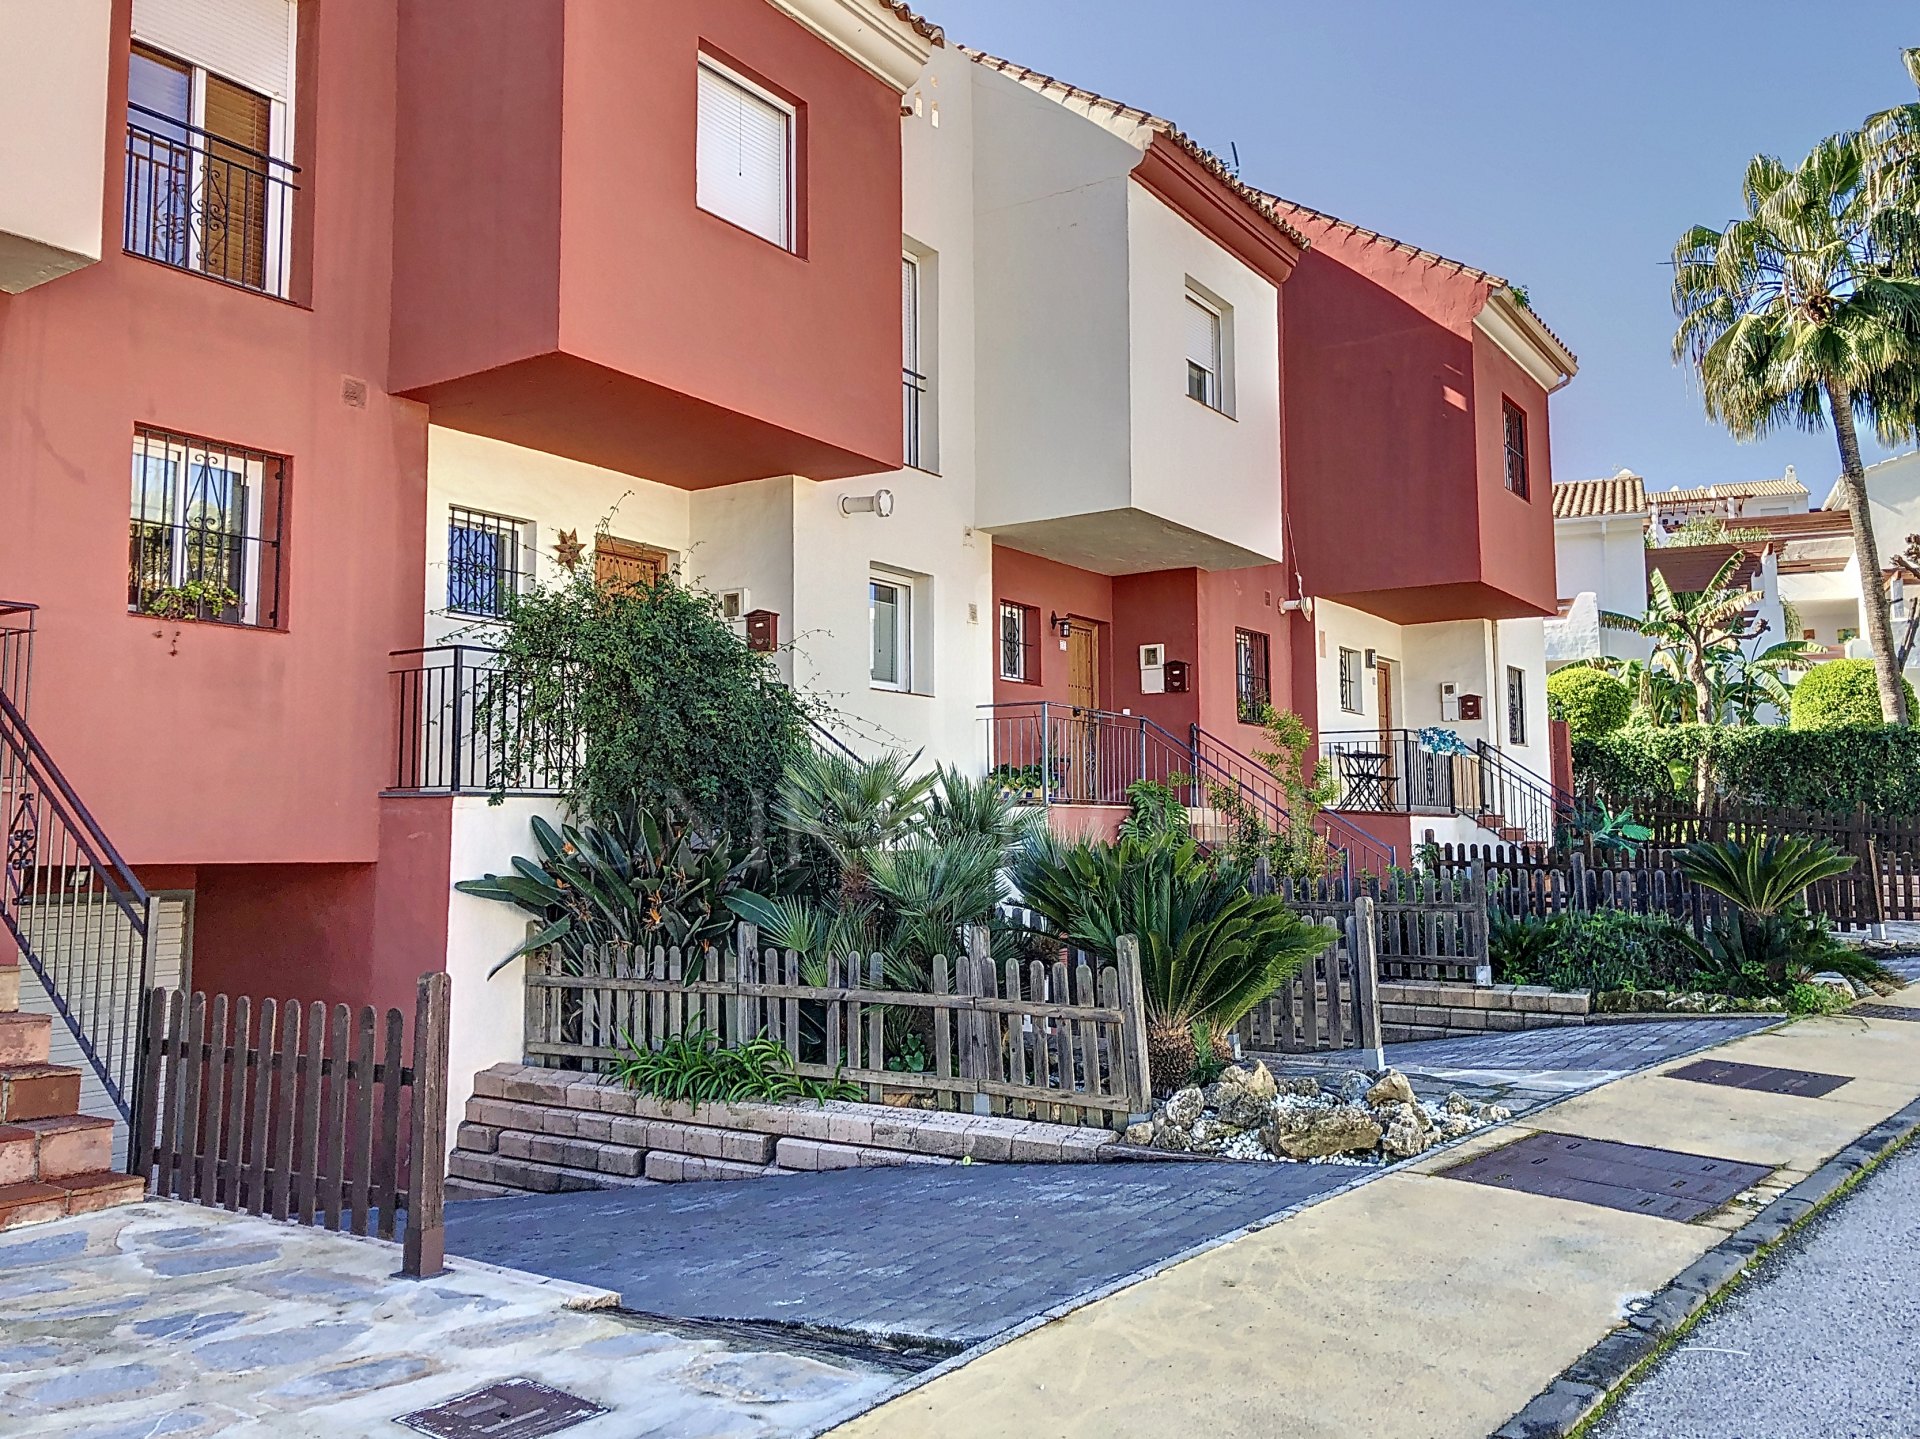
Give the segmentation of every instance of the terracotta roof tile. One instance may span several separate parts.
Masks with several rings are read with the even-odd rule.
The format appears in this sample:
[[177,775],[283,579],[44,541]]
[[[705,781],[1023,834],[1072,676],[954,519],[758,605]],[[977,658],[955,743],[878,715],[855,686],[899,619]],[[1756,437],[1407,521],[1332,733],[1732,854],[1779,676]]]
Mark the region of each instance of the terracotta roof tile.
[[886,7],[902,20],[909,24],[922,36],[936,45],[945,45],[945,38],[943,28],[929,21],[914,11],[902,0],[884,0]]
[[1114,117],[1162,134],[1207,167],[1256,212],[1298,246],[1305,248],[1310,244],[1308,237],[1285,220],[1271,197],[1243,182],[1228,163],[1195,141],[1170,120],[975,49],[961,45],[961,49],[970,59],[1070,108],[1084,107],[1089,111],[1104,110]]
[[1624,470],[1612,477],[1579,481],[1555,482],[1553,486],[1553,511],[1555,519],[1645,514],[1648,508],[1643,478]]
[[1710,485],[1686,489],[1676,489],[1660,492],[1650,492],[1649,500],[1663,507],[1671,505],[1690,505],[1765,497],[1806,497],[1810,491],[1796,479],[1772,478],[1758,481]]

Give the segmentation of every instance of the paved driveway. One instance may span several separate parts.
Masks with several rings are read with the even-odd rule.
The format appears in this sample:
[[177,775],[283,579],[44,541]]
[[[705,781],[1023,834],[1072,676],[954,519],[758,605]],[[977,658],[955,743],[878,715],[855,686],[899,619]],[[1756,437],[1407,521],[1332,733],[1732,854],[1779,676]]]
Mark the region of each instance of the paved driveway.
[[448,1252],[616,1290],[627,1308],[653,1315],[786,1322],[971,1343],[1200,1245],[1319,1197],[1356,1177],[1348,1166],[1150,1163],[1122,1165],[967,1165],[838,1171],[747,1181],[663,1185],[535,1198],[470,1201],[448,1206]]

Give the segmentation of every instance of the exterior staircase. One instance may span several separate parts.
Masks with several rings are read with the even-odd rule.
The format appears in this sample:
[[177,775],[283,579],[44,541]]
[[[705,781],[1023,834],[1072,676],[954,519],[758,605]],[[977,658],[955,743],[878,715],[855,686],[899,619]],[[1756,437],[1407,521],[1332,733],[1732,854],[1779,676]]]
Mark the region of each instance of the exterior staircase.
[[83,1074],[79,1067],[49,1063],[53,1018],[46,1014],[22,1013],[18,1006],[22,974],[21,965],[0,965],[0,1231],[142,1200],[144,1181],[114,1169],[115,1120],[79,1113]]
[[0,601],[0,892],[0,1231],[143,1199],[144,1179],[121,1171],[124,1139],[135,1102],[141,1051],[141,1000],[151,965],[154,903],[100,829],[27,724],[25,714],[33,632],[33,606]]

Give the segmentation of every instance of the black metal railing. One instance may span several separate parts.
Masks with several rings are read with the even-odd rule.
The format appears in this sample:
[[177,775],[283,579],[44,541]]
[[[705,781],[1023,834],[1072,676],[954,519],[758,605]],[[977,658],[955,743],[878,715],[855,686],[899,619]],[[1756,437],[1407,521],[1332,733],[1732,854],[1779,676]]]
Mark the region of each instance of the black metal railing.
[[[1275,832],[1283,832],[1292,824],[1285,790],[1267,766],[1225,743],[1198,725],[1193,725],[1191,747],[1195,774],[1207,787],[1210,802],[1214,786],[1224,786],[1252,808],[1256,818]],[[1397,850],[1336,811],[1323,809],[1313,819],[1314,832],[1341,861],[1341,868],[1348,874],[1386,874],[1396,866]]]
[[280,298],[287,296],[297,166],[130,102],[126,151],[124,249],[129,253]]
[[533,705],[530,682],[503,672],[499,652],[480,646],[446,645],[392,652],[389,680],[395,724],[389,792],[411,794],[471,794],[556,795],[566,792],[578,767],[580,741],[574,727],[542,704]]
[[155,930],[151,898],[77,796],[10,698],[0,693],[0,809],[5,825],[4,869],[0,869],[0,919],[46,991],[60,1020],[66,1024],[123,1120],[131,1118],[139,1101],[142,1003],[152,973]]
[[1477,794],[1476,758],[1463,743],[1458,753],[1428,747],[1416,730],[1325,731],[1320,737],[1320,756],[1328,763],[1337,788],[1335,808],[1364,812],[1446,814],[1464,813],[1456,799]]
[[903,369],[903,409],[904,465],[909,468],[924,468],[923,415],[928,388],[926,376],[910,369]]
[[1034,804],[1127,804],[1127,787],[1140,780],[1172,785],[1188,805],[1205,803],[1201,788],[1193,776],[1190,747],[1150,719],[1066,704],[1039,701],[982,706],[989,775],[1018,798]]
[[28,713],[32,651],[38,607],[28,602],[0,600],[0,695],[10,700],[23,716]]
[[1566,792],[1522,766],[1484,740],[1477,744],[1480,816],[1500,819],[1499,829],[1510,832],[1524,831],[1524,842],[1535,844],[1552,844],[1559,823],[1573,814],[1573,799]]

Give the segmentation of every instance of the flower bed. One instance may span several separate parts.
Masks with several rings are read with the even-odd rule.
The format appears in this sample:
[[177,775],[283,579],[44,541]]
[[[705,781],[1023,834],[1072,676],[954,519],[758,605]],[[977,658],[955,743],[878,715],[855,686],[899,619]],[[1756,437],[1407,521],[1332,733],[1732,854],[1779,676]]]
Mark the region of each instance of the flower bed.
[[1385,1164],[1417,1155],[1433,1145],[1511,1118],[1510,1110],[1450,1094],[1441,1102],[1419,1099],[1406,1076],[1389,1068],[1376,1074],[1356,1069],[1318,1078],[1276,1079],[1261,1061],[1249,1068],[1229,1067],[1210,1086],[1185,1088],[1158,1104],[1152,1118],[1128,1128],[1125,1141],[1159,1150],[1249,1161],[1366,1164]]

